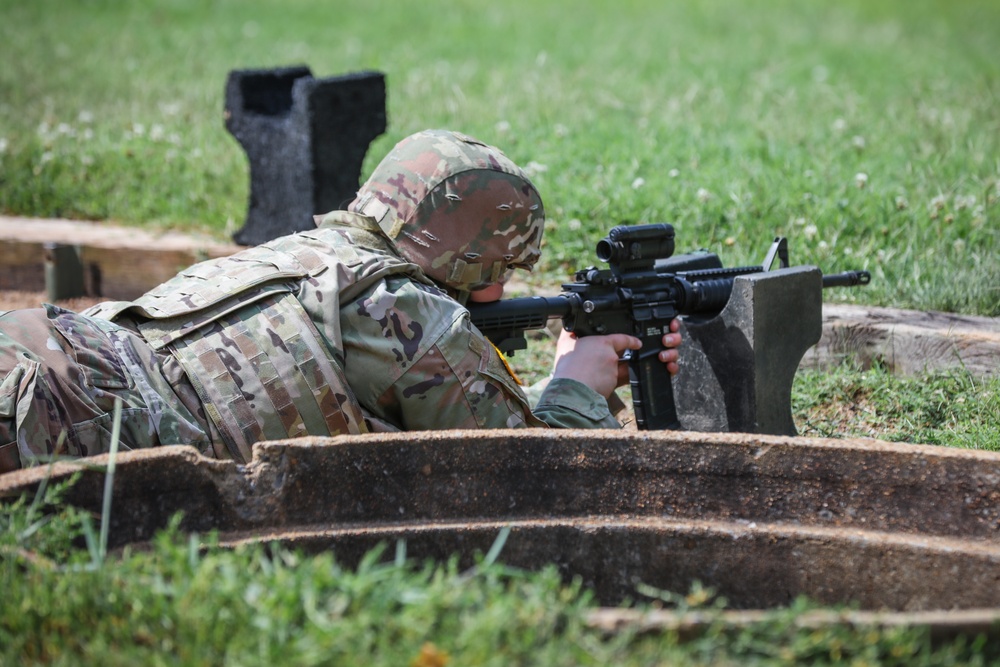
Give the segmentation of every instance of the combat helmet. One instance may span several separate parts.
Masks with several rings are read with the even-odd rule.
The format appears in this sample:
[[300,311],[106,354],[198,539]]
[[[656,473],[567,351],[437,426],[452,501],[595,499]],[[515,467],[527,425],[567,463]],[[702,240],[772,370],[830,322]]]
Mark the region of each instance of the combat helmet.
[[498,149],[459,133],[442,130],[428,130],[406,137],[388,153],[359,191],[349,210],[375,218],[403,257],[421,267],[427,276],[463,301],[469,292],[488,286],[502,279],[508,269],[518,268],[531,269],[539,258],[544,222],[544,212],[540,195],[525,173]]

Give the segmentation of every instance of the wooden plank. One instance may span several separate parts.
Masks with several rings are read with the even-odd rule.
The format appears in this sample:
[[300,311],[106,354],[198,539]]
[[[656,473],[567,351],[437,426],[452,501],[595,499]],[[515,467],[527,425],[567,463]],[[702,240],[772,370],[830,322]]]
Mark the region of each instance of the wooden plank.
[[144,249],[140,250],[91,246],[82,246],[81,259],[87,270],[85,278],[87,294],[113,300],[131,300],[173,277],[180,271],[202,260],[204,256],[191,250],[159,249]]
[[0,243],[0,290],[41,291],[45,289],[44,270],[44,250],[41,244],[34,242],[25,242],[13,239],[3,239]]
[[78,245],[84,269],[82,292],[89,297],[126,300],[135,298],[172,277],[179,271],[201,260],[232,254],[242,248],[238,245],[221,243],[211,237],[171,232],[159,232],[91,222],[60,220],[46,220],[0,216],[0,290],[33,292],[45,290],[45,243]]

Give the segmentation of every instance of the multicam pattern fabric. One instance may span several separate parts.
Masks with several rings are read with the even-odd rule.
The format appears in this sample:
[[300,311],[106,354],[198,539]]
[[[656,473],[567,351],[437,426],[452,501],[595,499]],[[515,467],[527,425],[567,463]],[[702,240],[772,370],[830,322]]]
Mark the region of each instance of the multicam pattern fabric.
[[[586,386],[571,380],[554,383],[553,390],[543,392],[545,422],[534,415],[522,390],[495,349],[470,322],[468,311],[426,280],[414,280],[412,276],[392,274],[342,301],[339,321],[348,382],[367,412],[372,430],[434,430],[448,428],[487,428],[545,426],[549,420],[567,428],[615,428],[620,426],[608,410],[605,399]],[[338,231],[352,240],[354,252],[367,263],[390,265],[399,262],[384,239],[378,237],[373,219],[336,211],[324,218],[322,229]],[[319,284],[304,284],[299,296],[308,312],[319,313],[318,298],[323,291]],[[589,407],[603,404],[599,415]]]
[[212,451],[202,415],[196,415],[200,404],[183,374],[169,356],[161,357],[132,332],[108,322],[96,321],[48,304],[44,308],[6,312],[0,315],[0,471],[47,460],[51,455],[86,456],[109,451],[115,399],[122,400],[120,446],[122,450],[178,443],[191,444],[209,455]]
[[[467,311],[423,275],[419,268],[400,258],[373,219],[346,212],[333,212],[324,218],[318,230],[304,234],[310,239],[335,238],[340,259],[338,275],[319,275],[301,284],[297,297],[327,339],[339,341],[347,381],[368,417],[368,425],[374,430],[416,430],[454,428],[545,426],[533,417],[521,391],[485,340],[471,325]],[[336,330],[330,324],[331,292],[340,296]],[[343,274],[353,267],[355,278]]]
[[429,277],[453,291],[451,295],[463,300],[468,292],[497,282],[509,268],[531,269],[539,257],[544,224],[544,212],[540,196],[527,175],[498,149],[461,134],[440,130],[431,130],[412,135],[399,143],[376,168],[348,209],[375,218],[404,257],[423,268]]
[[354,434],[367,432],[363,415],[343,375],[294,296],[278,293],[246,305],[219,318],[203,329],[179,339],[170,348],[187,371],[212,421],[219,429],[234,460],[249,461],[252,457],[251,445],[257,441],[309,435]]
[[[154,349],[168,349],[186,370],[229,457],[248,462],[252,444],[260,440],[313,435],[355,434],[368,431],[364,416],[343,373],[343,355],[337,320],[339,297],[359,281],[375,281],[394,267],[376,267],[352,260],[357,256],[336,232],[318,230],[313,233],[287,236],[229,257],[199,263],[131,303],[103,304],[85,313],[108,318],[133,318],[138,329]],[[313,315],[306,312],[296,293],[306,284],[319,287],[302,301],[314,309]],[[396,271],[420,271],[397,258]],[[323,335],[312,322],[314,317],[323,323]]]

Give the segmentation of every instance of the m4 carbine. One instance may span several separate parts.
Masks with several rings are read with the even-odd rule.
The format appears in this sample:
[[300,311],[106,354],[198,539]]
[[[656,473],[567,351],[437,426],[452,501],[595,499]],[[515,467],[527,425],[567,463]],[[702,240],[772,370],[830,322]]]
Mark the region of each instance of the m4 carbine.
[[[632,226],[616,226],[596,245],[596,257],[608,264],[607,270],[590,267],[576,272],[573,283],[563,284],[563,294],[551,297],[535,296],[502,300],[485,304],[469,303],[472,323],[506,355],[526,347],[525,331],[545,327],[550,318],[561,317],[565,329],[581,337],[617,333],[630,334],[642,340],[642,349],[626,352],[636,424],[639,429],[680,429],[669,372],[658,358],[664,334],[669,333],[670,321],[679,316],[701,315],[711,317],[719,314],[730,300],[736,277],[770,271],[777,260],[779,268],[789,267],[787,239],[776,237],[761,265],[725,268],[716,254],[703,251],[674,256],[675,238],[673,226],[664,223]],[[851,271],[823,276],[823,288],[869,284],[871,276],[868,271]]]

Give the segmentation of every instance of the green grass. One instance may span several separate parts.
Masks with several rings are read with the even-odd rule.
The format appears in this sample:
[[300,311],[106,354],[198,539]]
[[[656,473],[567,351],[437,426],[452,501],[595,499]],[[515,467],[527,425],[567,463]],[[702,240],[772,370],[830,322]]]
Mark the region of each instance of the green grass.
[[[802,599],[772,621],[738,631],[717,621],[700,637],[682,643],[676,633],[606,635],[587,624],[587,615],[596,605],[579,583],[563,583],[553,566],[534,573],[509,568],[487,556],[472,570],[460,571],[454,561],[436,565],[382,557],[385,553],[373,552],[355,569],[343,569],[330,554],[310,558],[273,544],[220,550],[211,536],[184,536],[173,527],[159,534],[147,552],[126,551],[108,561],[96,550],[72,546],[81,534],[93,534],[92,517],[60,504],[63,487],[0,508],[0,582],[5,594],[0,610],[0,665],[320,665],[353,664],[431,667],[450,665],[758,665],[809,664],[904,665],[985,664],[1000,648],[973,637],[933,645],[927,630],[836,626],[804,630],[793,625],[794,617],[815,607]],[[689,595],[665,595],[662,604],[681,610],[722,611],[724,603],[696,586]]]
[[777,1],[769,2],[546,1],[417,3],[412,1],[345,0],[334,5],[299,0],[136,1],[0,0],[0,210],[27,215],[76,217],[230,233],[245,217],[248,179],[245,155],[222,125],[223,86],[229,70],[307,63],[319,78],[369,68],[387,73],[390,131],[372,145],[366,171],[401,137],[424,127],[454,127],[499,145],[534,174],[549,212],[546,253],[539,282],[553,283],[592,258],[594,242],[611,226],[623,222],[669,221],[677,224],[681,249],[710,247],[729,264],[757,262],[774,234],[789,235],[794,262],[817,264],[829,271],[858,267],[873,270],[871,287],[827,297],[887,305],[1000,315],[1000,116],[996,112],[1000,79],[995,37],[1000,31],[1000,6],[990,0]]
[[871,437],[890,441],[931,444],[1000,451],[1000,430],[997,425],[1000,412],[1000,377],[978,378],[959,370],[927,374],[917,377],[898,377],[882,367],[863,370],[846,365],[832,371],[800,371],[793,387],[793,409],[802,435],[832,437]]

